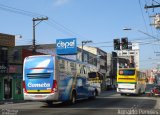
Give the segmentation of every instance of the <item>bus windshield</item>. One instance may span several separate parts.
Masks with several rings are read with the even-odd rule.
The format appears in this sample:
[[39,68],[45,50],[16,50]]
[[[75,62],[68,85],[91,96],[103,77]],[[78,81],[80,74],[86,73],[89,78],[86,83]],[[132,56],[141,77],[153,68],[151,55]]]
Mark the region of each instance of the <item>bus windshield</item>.
[[90,72],[89,74],[88,72],[88,77],[91,78],[96,78],[97,77],[97,73],[95,72]]
[[38,56],[34,57],[30,57],[26,59],[25,68],[26,69],[40,68],[53,69],[53,57],[49,57],[45,56],[41,57],[43,56]]
[[135,70],[119,70],[119,75],[135,75]]

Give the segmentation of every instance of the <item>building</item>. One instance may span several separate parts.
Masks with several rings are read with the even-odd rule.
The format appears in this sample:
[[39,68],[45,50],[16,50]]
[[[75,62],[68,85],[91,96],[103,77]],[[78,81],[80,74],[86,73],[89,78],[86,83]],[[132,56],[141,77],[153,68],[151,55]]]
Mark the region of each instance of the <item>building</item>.
[[[130,60],[130,64],[129,65],[130,67],[134,67],[138,69],[139,69],[139,44],[137,43],[132,43],[132,45],[130,49],[124,50],[118,50],[117,53],[119,58],[124,58]],[[126,65],[121,65],[124,66]]]
[[17,57],[17,52],[12,50],[15,46],[15,36],[13,35],[6,34],[0,33],[0,100],[17,99],[23,99],[22,86],[22,63],[16,61]]
[[[102,73],[104,78],[103,79],[102,85],[102,89],[106,89],[105,81],[107,74],[107,52],[103,51],[103,50],[96,47],[87,46],[83,46],[83,52],[84,54],[83,53],[84,58],[83,56],[84,62],[89,60],[90,58],[91,60],[91,57],[88,56],[87,53],[84,52],[90,52],[90,53],[95,55],[92,57],[93,58],[96,60],[97,60],[97,65],[96,65],[98,70],[99,70],[100,73]],[[78,54],[82,56],[82,54],[80,53]],[[82,47],[80,46],[79,48],[81,49]],[[92,64],[91,62],[90,64]]]
[[[23,100],[23,91],[22,87],[23,71],[23,62],[24,58],[28,56],[33,55],[32,48],[31,46],[15,46],[15,37],[14,35],[4,34],[0,33],[0,100]],[[37,51],[35,55],[40,55],[44,53],[39,53]]]
[[120,68],[124,66],[121,66],[127,64],[127,65],[129,64],[129,60],[124,58],[120,58],[118,57],[116,52],[111,52],[113,53],[107,53],[107,70],[105,82],[106,82],[106,89],[108,89],[115,88],[116,86],[117,71],[119,67]]
[[[97,57],[92,56],[94,57],[91,57],[97,59],[97,67],[99,71],[100,72],[105,76],[106,76],[107,70],[107,53],[104,51],[96,47],[87,46],[83,46],[83,50],[91,53],[95,55]],[[89,59],[88,55],[84,52],[83,57],[84,55],[84,62],[88,60]],[[79,48],[81,48],[80,46]]]

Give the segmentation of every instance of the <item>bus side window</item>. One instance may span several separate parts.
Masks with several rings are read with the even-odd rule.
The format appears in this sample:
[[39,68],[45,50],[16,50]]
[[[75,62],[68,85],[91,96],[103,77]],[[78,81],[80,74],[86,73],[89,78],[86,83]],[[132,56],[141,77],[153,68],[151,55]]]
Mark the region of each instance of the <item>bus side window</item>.
[[82,79],[78,78],[77,81],[77,86],[80,87],[84,84],[82,84]]

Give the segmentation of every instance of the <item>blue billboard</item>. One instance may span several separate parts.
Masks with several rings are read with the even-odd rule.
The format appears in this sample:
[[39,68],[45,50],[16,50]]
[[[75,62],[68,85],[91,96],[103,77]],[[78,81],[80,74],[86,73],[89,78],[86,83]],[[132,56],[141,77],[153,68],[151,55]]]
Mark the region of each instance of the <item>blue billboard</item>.
[[69,38],[67,39],[56,39],[56,53],[59,55],[65,55],[76,54],[77,52],[77,47],[76,38]]

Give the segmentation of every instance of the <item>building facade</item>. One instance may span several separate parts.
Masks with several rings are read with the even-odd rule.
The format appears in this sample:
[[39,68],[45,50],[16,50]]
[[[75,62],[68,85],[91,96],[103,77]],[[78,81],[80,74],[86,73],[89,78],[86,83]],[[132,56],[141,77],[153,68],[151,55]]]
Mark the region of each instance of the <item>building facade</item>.
[[19,63],[16,58],[20,56],[17,56],[17,50],[16,52],[13,50],[15,46],[15,36],[13,35],[6,34],[0,33],[0,100],[18,99],[23,99],[22,86],[22,63]]
[[132,47],[131,45],[132,48],[127,50],[121,50],[117,51],[118,57],[120,58],[124,58],[130,60],[130,67],[134,67],[138,69],[139,69],[139,44],[137,43],[132,43]]
[[[3,100],[23,100],[23,91],[22,87],[23,73],[23,62],[24,58],[33,54],[31,46],[15,46],[15,37],[14,35],[4,34],[0,33],[0,101]],[[36,52],[34,55],[40,55],[44,53],[40,53]]]

